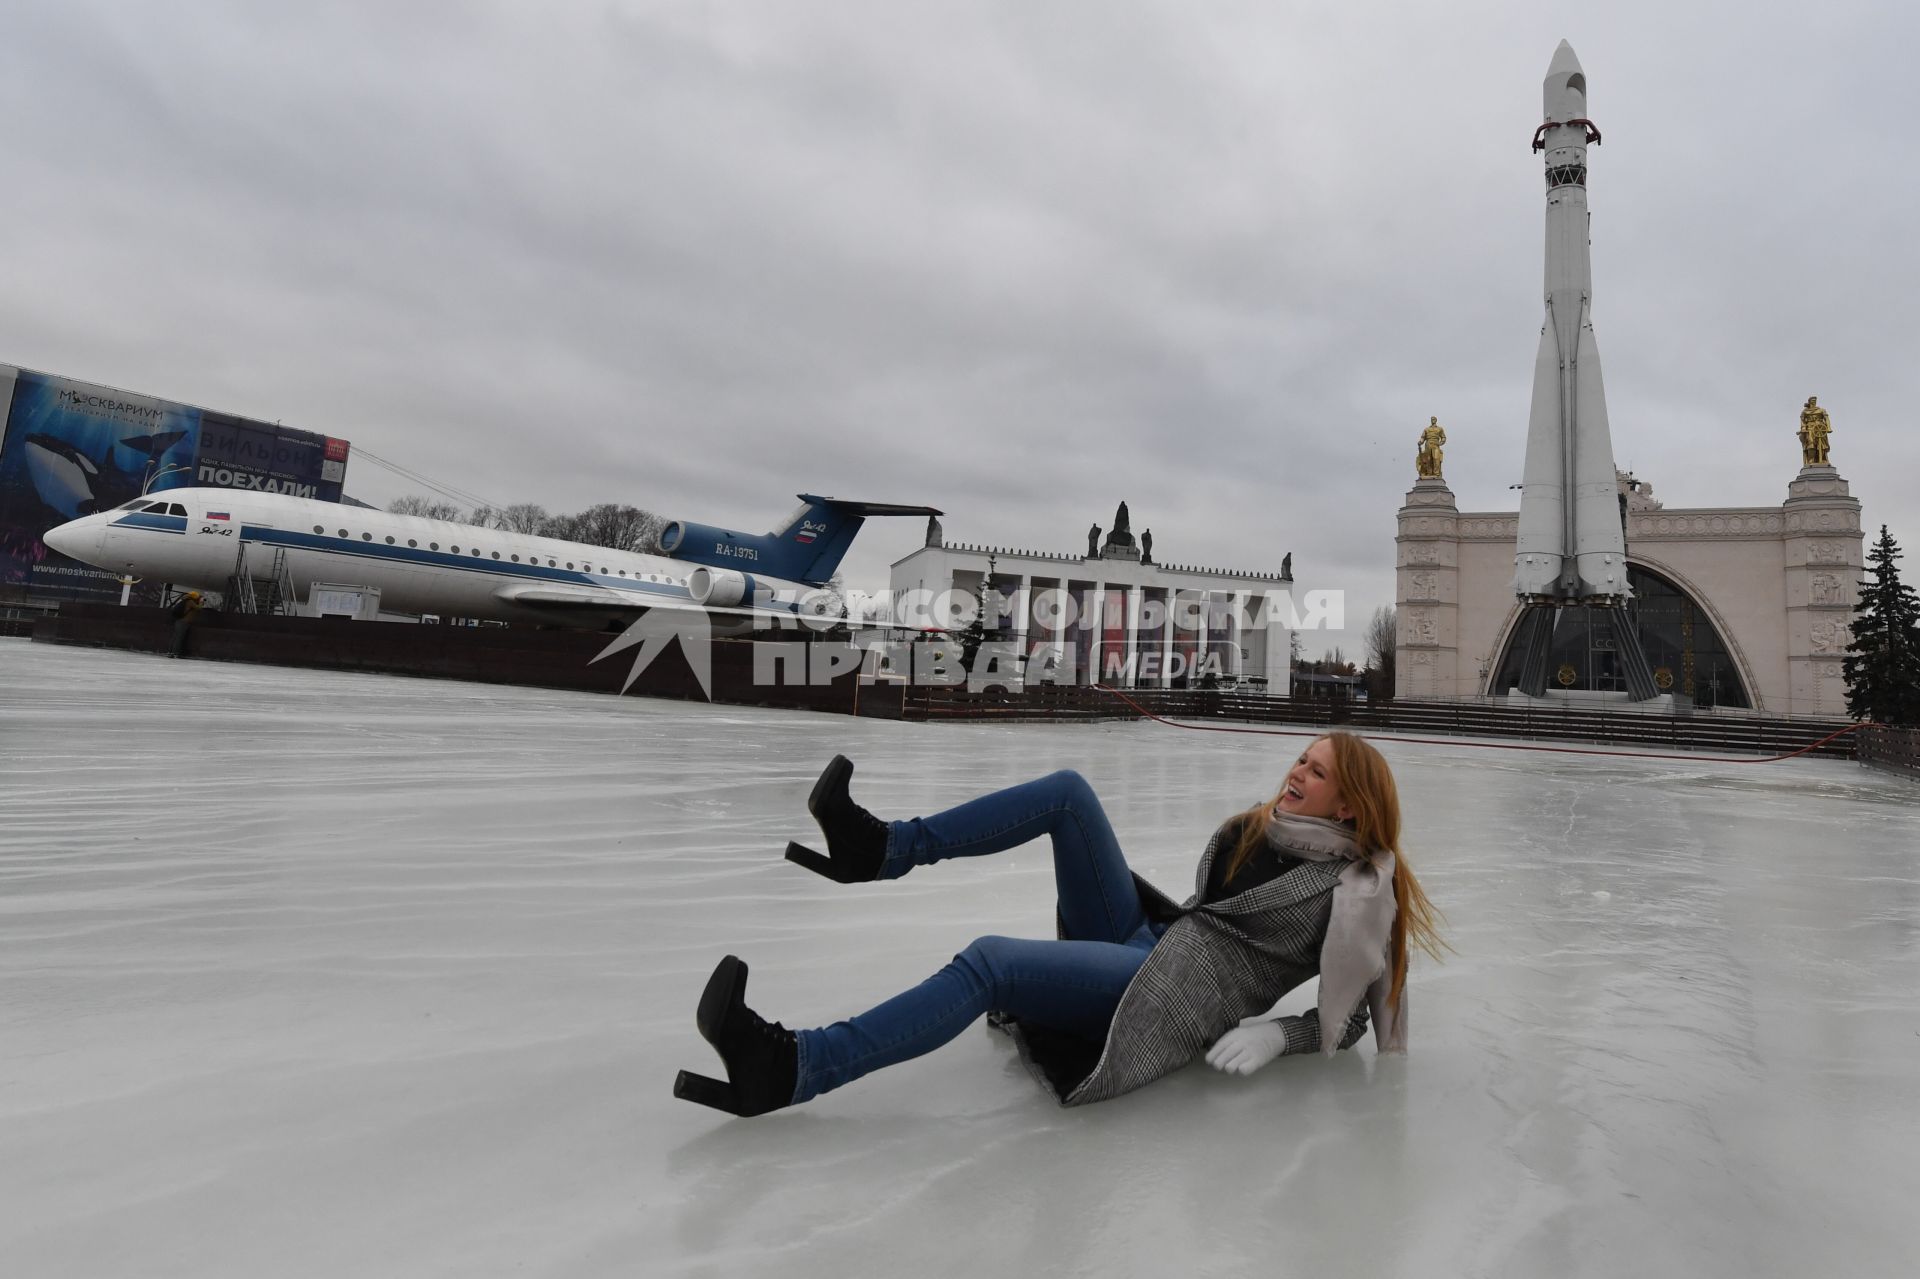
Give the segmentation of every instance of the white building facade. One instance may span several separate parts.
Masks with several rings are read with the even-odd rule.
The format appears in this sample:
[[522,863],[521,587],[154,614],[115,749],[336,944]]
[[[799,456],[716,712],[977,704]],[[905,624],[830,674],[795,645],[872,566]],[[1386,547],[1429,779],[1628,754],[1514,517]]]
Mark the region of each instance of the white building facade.
[[1290,641],[1293,612],[1289,555],[1280,573],[1244,572],[1155,563],[1131,546],[1109,543],[1087,556],[944,541],[936,526],[925,545],[891,565],[890,588],[895,597],[976,599],[987,589],[986,639],[1013,646],[1028,681],[1143,687],[1189,687],[1217,681],[1287,693],[1291,676]]
[[[1639,630],[1658,688],[1701,707],[1716,706],[1790,715],[1844,717],[1846,697],[1841,668],[1863,565],[1861,506],[1833,466],[1808,464],[1789,482],[1786,500],[1776,507],[1668,508],[1652,499],[1650,486],[1623,475],[1628,566]],[[1518,672],[1516,633],[1521,611],[1512,589],[1518,516],[1513,512],[1460,512],[1443,478],[1418,479],[1398,512],[1396,694],[1405,698],[1504,696]],[[1562,619],[1549,669],[1549,692],[1558,685],[1573,695],[1623,689],[1602,632],[1585,648],[1576,610]]]

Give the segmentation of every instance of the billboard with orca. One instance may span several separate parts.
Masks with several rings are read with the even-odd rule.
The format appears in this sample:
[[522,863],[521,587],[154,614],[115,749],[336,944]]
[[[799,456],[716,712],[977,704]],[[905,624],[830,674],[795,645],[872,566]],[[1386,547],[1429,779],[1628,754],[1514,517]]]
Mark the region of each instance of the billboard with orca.
[[188,486],[236,488],[339,501],[350,446],[343,440],[0,364],[0,587],[41,597],[82,600],[119,599],[120,584],[111,574],[71,560],[48,549],[40,537],[47,529],[83,515],[112,508],[143,493]]

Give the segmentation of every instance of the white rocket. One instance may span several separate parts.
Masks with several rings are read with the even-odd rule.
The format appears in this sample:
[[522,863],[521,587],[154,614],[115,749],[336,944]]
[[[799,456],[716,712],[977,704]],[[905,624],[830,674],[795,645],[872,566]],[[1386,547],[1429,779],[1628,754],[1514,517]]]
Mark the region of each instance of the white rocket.
[[1600,133],[1586,117],[1586,79],[1572,47],[1563,40],[1557,48],[1543,84],[1544,118],[1532,145],[1544,153],[1547,185],[1545,256],[1545,316],[1536,363],[1518,530],[1514,590],[1521,598],[1539,602],[1624,603],[1628,598],[1624,538],[1600,365],[1591,318],[1591,263],[1586,185],[1588,145],[1600,143]]

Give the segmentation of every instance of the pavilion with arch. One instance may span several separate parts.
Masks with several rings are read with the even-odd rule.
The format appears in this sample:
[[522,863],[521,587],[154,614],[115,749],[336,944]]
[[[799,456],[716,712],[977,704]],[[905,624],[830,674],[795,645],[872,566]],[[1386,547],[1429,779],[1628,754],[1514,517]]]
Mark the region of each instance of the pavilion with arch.
[[[1801,420],[1802,465],[1777,507],[1669,508],[1653,497],[1651,485],[1623,472],[1618,477],[1626,536],[1631,615],[1659,688],[1677,704],[1813,716],[1845,716],[1846,698],[1841,668],[1863,563],[1861,505],[1827,457],[1827,413],[1810,400]],[[1517,685],[1522,655],[1515,640],[1521,609],[1512,589],[1518,520],[1517,512],[1460,512],[1437,462],[1422,455],[1420,474],[1398,513],[1396,695],[1414,699],[1505,697]],[[1574,608],[1559,616],[1548,666],[1548,694],[1573,700],[1624,700],[1626,682],[1606,626],[1594,626],[1585,609]]]

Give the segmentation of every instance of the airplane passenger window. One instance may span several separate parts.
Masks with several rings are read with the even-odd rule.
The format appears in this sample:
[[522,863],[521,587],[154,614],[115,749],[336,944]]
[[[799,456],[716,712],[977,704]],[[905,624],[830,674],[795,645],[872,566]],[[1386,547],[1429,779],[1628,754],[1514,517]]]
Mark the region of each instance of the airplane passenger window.
[[492,558],[496,560],[500,559],[500,553],[496,551],[491,553],[492,554]]
[[566,567],[571,571],[574,567],[573,562],[567,562]]
[[349,533],[347,529],[342,528],[338,530],[338,536],[345,538],[349,537]]
[[[518,563],[520,561],[520,557],[516,554],[511,556],[512,562]],[[496,556],[497,559],[497,553]]]
[[320,525],[313,526],[313,532],[316,534],[324,534],[324,527]]
[[451,552],[455,554],[459,554],[460,548],[456,545],[451,546]]
[[627,577],[627,571],[623,569],[618,571],[618,575],[622,577]]
[[[432,551],[439,551],[439,543],[430,541],[429,546]],[[457,552],[457,546],[453,549]]]
[[371,541],[372,536],[370,532],[363,532],[362,535],[363,541]]
[[385,539],[386,544],[392,545],[395,544],[395,538],[389,534]]
[[418,544],[416,540],[410,538],[407,543],[410,548],[417,548]]

